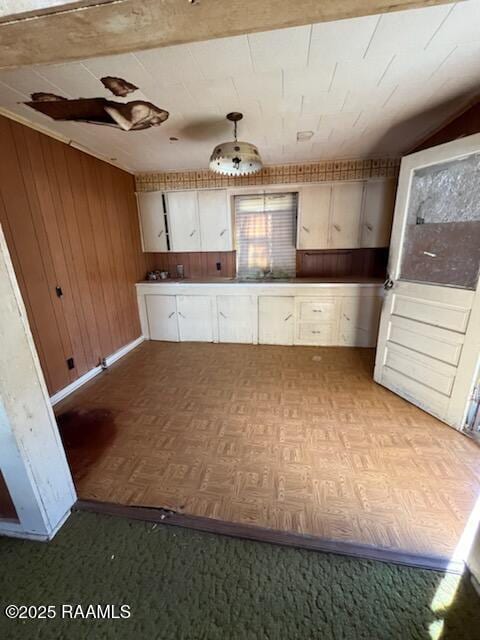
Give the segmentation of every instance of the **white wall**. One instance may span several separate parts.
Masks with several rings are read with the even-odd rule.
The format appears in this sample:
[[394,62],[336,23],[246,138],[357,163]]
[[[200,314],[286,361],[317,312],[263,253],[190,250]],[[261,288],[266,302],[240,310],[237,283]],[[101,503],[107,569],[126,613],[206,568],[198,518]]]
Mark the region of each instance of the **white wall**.
[[3,234],[0,226],[0,461],[0,466],[20,520],[19,524],[0,520],[0,534],[43,539],[51,538],[67,517],[76,498],[74,487],[31,333],[26,313]]

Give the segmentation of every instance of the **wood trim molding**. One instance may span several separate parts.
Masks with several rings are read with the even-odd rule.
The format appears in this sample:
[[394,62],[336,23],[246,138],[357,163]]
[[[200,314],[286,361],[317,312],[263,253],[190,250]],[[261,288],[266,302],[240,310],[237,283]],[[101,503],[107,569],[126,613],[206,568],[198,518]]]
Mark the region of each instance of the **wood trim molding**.
[[[89,371],[66,387],[62,389],[50,397],[51,406],[54,406],[96,376],[103,371],[102,366],[97,366]],[[143,335],[142,335],[106,358],[106,364],[108,368],[110,366],[115,362],[127,354],[142,343],[145,339]]]
[[26,17],[14,18],[0,24],[0,68],[12,68],[24,65],[59,62],[198,41],[322,22],[448,3],[451,0],[297,0],[293,2],[289,0],[244,0],[240,2],[226,2],[222,0],[203,0],[199,2],[180,0],[118,0],[92,5],[86,0],[74,8],[65,7],[42,14],[41,9]]
[[448,558],[407,553],[395,550],[341,541],[328,540],[313,536],[270,529],[247,524],[228,522],[205,517],[179,513],[167,509],[126,505],[79,499],[74,506],[75,511],[86,511],[181,527],[239,538],[355,557],[416,567],[462,575],[465,563],[458,561],[453,562]]

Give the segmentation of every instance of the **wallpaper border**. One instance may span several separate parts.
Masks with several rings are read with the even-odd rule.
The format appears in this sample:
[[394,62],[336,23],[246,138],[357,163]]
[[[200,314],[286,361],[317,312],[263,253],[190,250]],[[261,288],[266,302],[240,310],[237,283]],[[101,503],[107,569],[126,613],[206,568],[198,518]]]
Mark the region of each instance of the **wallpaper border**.
[[264,167],[261,172],[250,176],[236,177],[220,176],[208,170],[197,170],[178,172],[160,172],[140,173],[135,176],[137,191],[180,190],[220,187],[267,185],[289,183],[314,183],[328,181],[337,181],[357,179],[366,179],[378,177],[397,177],[400,163],[400,158],[373,158],[375,159],[327,161],[294,164],[272,165]]

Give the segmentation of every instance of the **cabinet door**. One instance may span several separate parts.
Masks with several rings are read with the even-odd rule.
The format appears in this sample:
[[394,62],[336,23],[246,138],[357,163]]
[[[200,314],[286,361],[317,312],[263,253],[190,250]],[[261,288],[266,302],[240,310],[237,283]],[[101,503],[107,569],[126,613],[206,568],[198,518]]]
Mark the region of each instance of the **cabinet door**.
[[395,192],[395,182],[392,180],[367,181],[363,219],[362,223],[361,244],[362,247],[388,247],[389,245],[394,206]]
[[229,251],[233,248],[230,218],[227,195],[226,190],[206,190],[204,191],[198,191],[198,201],[202,251]]
[[146,306],[150,337],[152,340],[175,341],[179,340],[176,304],[175,296],[157,295],[146,295]]
[[230,343],[253,343],[253,331],[254,311],[252,297],[250,296],[230,295],[232,296],[217,296],[218,321],[219,333],[219,341]]
[[211,296],[203,296],[188,295],[184,296],[177,296],[177,306],[180,341],[190,341],[213,342],[212,304],[212,300]]
[[330,185],[317,185],[319,186],[303,187],[300,193],[300,203],[298,220],[297,241],[297,248],[302,250],[313,249],[323,249],[328,247],[328,230],[330,210],[331,193],[332,189]]
[[264,344],[269,344],[292,345],[294,341],[294,298],[286,296],[261,296],[259,299],[259,343]]
[[342,303],[340,323],[339,344],[345,346],[374,347],[376,343],[382,299],[379,297],[372,297],[359,296],[355,297],[346,297],[342,299]]
[[201,251],[201,244],[198,214],[197,191],[187,191],[171,192],[167,194],[167,203],[169,230],[171,250],[176,252],[197,251]]
[[146,252],[167,252],[167,243],[162,193],[158,191],[154,192],[142,192],[137,194],[143,251]]
[[330,248],[355,248],[359,247],[360,235],[360,225],[364,183],[362,182],[353,182],[349,183],[337,184],[332,187],[332,210],[330,228],[330,240],[329,244]]

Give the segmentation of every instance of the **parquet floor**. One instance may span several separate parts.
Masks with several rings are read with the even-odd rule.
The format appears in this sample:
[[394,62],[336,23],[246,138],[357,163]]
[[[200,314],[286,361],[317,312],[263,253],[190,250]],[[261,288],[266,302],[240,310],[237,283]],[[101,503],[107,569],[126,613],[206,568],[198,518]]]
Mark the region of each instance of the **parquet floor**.
[[57,413],[80,498],[127,504],[163,507],[196,515],[313,535],[342,542],[360,543],[414,553],[449,557],[457,544],[480,490],[480,448],[471,441],[372,381],[374,350],[361,349],[147,342],[57,406]]

